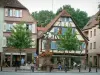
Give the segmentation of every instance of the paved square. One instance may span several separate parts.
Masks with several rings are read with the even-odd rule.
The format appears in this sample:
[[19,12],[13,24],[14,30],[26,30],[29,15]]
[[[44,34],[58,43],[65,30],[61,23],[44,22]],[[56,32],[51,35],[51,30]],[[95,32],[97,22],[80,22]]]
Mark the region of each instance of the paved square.
[[23,73],[19,72],[21,73],[17,72],[0,72],[0,75],[100,75],[100,73],[26,73],[24,72],[25,73],[21,72]]

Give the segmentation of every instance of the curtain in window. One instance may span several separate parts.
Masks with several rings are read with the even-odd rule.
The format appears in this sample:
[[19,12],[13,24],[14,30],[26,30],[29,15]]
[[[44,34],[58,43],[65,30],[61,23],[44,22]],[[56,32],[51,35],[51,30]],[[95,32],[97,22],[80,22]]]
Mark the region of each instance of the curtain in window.
[[8,16],[8,10],[9,9],[5,8],[5,16]]

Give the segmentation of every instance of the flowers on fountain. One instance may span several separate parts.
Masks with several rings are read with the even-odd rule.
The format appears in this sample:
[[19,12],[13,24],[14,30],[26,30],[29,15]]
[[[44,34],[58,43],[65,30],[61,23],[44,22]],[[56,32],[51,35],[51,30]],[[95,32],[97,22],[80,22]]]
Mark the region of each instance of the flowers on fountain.
[[42,57],[48,57],[53,55],[52,51],[51,53],[50,50],[46,50],[46,51],[41,53],[39,56]]

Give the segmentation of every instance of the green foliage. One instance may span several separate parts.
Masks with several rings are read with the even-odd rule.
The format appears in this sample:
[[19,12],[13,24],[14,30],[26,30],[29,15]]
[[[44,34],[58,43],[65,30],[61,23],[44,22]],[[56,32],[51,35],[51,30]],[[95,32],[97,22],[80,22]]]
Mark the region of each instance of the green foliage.
[[59,8],[56,14],[56,15],[60,13],[58,12],[62,12],[60,11],[63,10],[63,9],[67,11],[73,18],[78,26],[81,28],[83,28],[89,20],[89,18],[86,12],[82,11],[79,9],[76,10],[69,5],[64,5],[64,6]]
[[37,12],[33,12],[32,15],[38,22],[38,24],[36,25],[41,26],[41,24],[44,28],[55,16],[55,14],[51,11],[45,10],[44,10]]
[[33,45],[32,44],[31,32],[29,30],[28,31],[24,25],[24,23],[20,23],[22,24],[17,24],[16,27],[15,25],[11,31],[12,34],[11,35],[8,39],[8,47],[13,47],[20,50],[21,52],[22,49],[29,48]]
[[64,50],[62,51],[68,50],[66,51],[71,51],[74,50],[72,51],[80,50],[81,43],[78,39],[76,35],[78,34],[74,33],[76,32],[72,33],[72,27],[70,26],[68,26],[66,31],[64,35],[60,34],[58,34],[58,38],[61,39],[57,42],[58,48],[58,50]]

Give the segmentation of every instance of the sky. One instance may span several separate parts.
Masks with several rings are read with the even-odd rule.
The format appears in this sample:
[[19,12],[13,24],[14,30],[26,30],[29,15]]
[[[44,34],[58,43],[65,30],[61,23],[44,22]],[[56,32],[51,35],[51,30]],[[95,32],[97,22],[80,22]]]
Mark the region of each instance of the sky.
[[100,0],[19,0],[23,5],[29,9],[30,13],[34,12],[35,11],[46,10],[53,11],[55,14],[57,10],[58,9],[64,5],[68,5],[66,4],[72,5],[70,6],[74,8],[76,9],[74,10],[79,9],[88,13],[88,16],[91,16],[95,14],[99,9],[98,10],[98,5],[100,1]]

